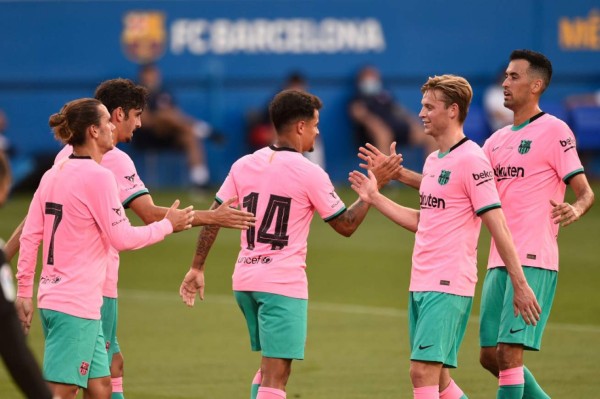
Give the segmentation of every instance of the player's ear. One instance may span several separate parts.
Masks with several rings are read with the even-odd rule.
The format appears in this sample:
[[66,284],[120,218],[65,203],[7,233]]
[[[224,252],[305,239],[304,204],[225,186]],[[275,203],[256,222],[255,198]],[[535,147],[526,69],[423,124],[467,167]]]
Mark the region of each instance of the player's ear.
[[118,107],[114,109],[111,115],[111,120],[116,121],[121,121],[125,119],[125,113],[122,107]]
[[304,131],[306,123],[304,120],[299,120],[296,124],[296,129],[297,133],[302,134],[304,133]]
[[532,93],[537,94],[538,94],[542,91],[543,87],[543,81],[540,79],[535,79],[532,83]]

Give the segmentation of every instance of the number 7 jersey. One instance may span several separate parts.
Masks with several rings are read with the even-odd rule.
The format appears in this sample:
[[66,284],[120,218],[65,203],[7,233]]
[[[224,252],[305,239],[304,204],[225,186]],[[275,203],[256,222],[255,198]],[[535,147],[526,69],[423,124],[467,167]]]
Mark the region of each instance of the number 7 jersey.
[[243,209],[256,215],[256,226],[241,233],[241,248],[237,259],[233,276],[233,289],[237,291],[256,291],[272,293],[300,299],[308,299],[308,288],[305,270],[306,264],[307,241],[311,221],[316,210],[326,223],[338,216],[346,210],[345,205],[336,192],[327,173],[317,165],[308,160],[301,154],[292,149],[269,146],[243,157],[234,163],[226,179],[217,194],[216,199],[220,204],[231,197],[237,196]]

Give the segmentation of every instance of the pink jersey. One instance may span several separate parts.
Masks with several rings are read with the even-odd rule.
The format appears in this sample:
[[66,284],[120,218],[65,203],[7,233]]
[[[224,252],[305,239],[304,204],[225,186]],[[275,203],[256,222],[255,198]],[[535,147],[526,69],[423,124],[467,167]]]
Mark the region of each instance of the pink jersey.
[[[508,225],[512,234],[520,260],[523,265],[558,271],[558,251],[557,238],[559,226],[552,221],[550,198],[559,203],[564,201],[566,182],[575,175],[584,171],[577,153],[574,135],[568,126],[562,121],[551,115],[543,114],[524,126],[515,128],[508,126],[497,131],[485,143],[483,148],[494,169],[496,183]],[[488,268],[504,266],[492,239]]]
[[306,265],[307,240],[311,220],[316,210],[325,221],[331,220],[346,210],[345,205],[338,196],[326,172],[294,150],[270,146],[264,148],[242,158],[234,163],[225,181],[217,194],[217,200],[221,202],[235,196],[239,198],[243,208],[257,216],[256,226],[241,233],[241,247],[233,276],[233,289],[237,291],[255,291],[266,292],[304,299],[308,298],[308,288],[305,270]]
[[[102,158],[101,165],[112,172],[116,180],[120,199],[124,208],[128,208],[129,204],[136,198],[142,195],[148,194],[148,190],[139,177],[133,161],[126,153],[116,147],[107,153]],[[117,298],[118,294],[117,286],[118,282],[119,258],[119,252],[111,247],[109,257],[111,259],[107,267],[106,278],[103,288],[103,296],[113,298]],[[58,154],[55,159],[56,163],[66,158],[73,153],[73,147],[67,144]]]
[[20,241],[20,254],[18,262],[18,296],[32,297],[34,277],[39,243],[43,240],[43,265],[38,292],[38,307],[58,311],[82,318],[100,319],[100,309],[102,302],[102,288],[105,278],[110,246],[120,250],[141,248],[159,241],[172,231],[171,222],[165,220],[141,227],[131,227],[119,200],[117,187],[113,174],[88,157],[69,157],[53,166],[43,177],[31,203]]
[[466,139],[453,147],[449,152],[441,154],[437,151],[428,156],[424,165],[422,182],[420,188],[420,216],[413,254],[410,291],[430,291],[441,292],[464,296],[473,296],[477,279],[477,246],[481,223],[479,216],[487,210],[500,207],[499,197],[493,181],[493,171],[481,148],[475,143]]

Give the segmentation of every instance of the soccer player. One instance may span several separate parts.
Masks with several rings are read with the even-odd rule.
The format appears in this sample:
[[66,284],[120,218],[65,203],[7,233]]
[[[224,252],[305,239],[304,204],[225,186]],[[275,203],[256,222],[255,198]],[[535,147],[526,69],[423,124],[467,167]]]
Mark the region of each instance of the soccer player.
[[56,164],[44,174],[31,203],[20,240],[21,248],[18,264],[18,301],[21,309],[31,309],[35,271],[39,244],[43,240],[43,264],[38,291],[38,303],[45,337],[44,374],[55,394],[65,399],[74,399],[80,386],[84,389],[84,398],[107,399],[111,396],[110,373],[100,317],[103,285],[111,247],[119,250],[136,249],[156,243],[172,232],[191,228],[192,206],[179,211],[177,199],[162,220],[143,227],[131,227],[120,202],[116,182],[111,172],[99,165],[103,155],[114,147],[110,114],[104,105],[96,99],[79,99],[67,103],[60,111],[50,117],[49,123],[58,139],[73,146],[73,153],[66,159]]
[[[558,251],[557,238],[559,225],[566,226],[576,221],[591,208],[594,200],[594,194],[587,180],[577,153],[575,137],[569,127],[562,121],[540,110],[539,99],[550,83],[552,72],[552,64],[543,54],[529,50],[516,50],[511,53],[504,82],[504,106],[514,112],[514,123],[495,132],[485,143],[483,149],[494,169],[496,184],[505,210],[509,228],[514,236],[519,257],[528,281],[534,291],[543,311],[538,325],[527,325],[521,318],[512,317],[508,309],[513,293],[507,280],[505,264],[498,255],[498,242],[493,238],[482,295],[480,321],[481,364],[499,379],[498,399],[524,398],[543,399],[550,397],[540,388],[532,373],[524,366],[524,350],[540,351],[543,332],[551,310],[556,288],[558,272]],[[573,189],[576,199],[572,204],[563,201],[567,183]]]
[[464,136],[463,126],[472,96],[471,86],[464,78],[452,75],[430,77],[422,87],[422,106],[419,116],[423,121],[425,133],[434,139],[439,149],[428,156],[423,169],[423,178],[420,187],[420,210],[408,208],[395,203],[378,192],[374,175],[369,170],[368,177],[354,170],[350,176],[352,187],[366,203],[370,204],[399,225],[416,233],[409,291],[409,334],[411,349],[410,375],[415,399],[465,399],[466,395],[450,377],[448,369],[457,367],[457,354],[466,329],[477,279],[476,250],[482,220],[496,241],[501,258],[505,260],[515,295],[510,304],[512,314],[521,314],[527,323],[535,324],[540,311],[534,295],[525,278],[504,217],[493,179],[492,168],[479,146]]
[[[141,126],[141,118],[146,102],[147,91],[144,87],[134,84],[131,80],[118,78],[103,82],[96,88],[95,97],[105,105],[111,115],[111,122],[115,127],[113,134],[114,145],[131,141],[135,130]],[[154,204],[152,197],[139,176],[132,160],[126,153],[116,147],[102,156],[101,165],[112,172],[117,182],[121,202],[124,208],[130,208],[147,224],[161,220],[169,209]],[[123,399],[123,375],[124,361],[117,338],[118,293],[117,289],[119,261],[118,250],[111,249],[111,261],[108,267],[103,290],[102,325],[107,347],[112,380],[112,399]],[[247,229],[253,222],[254,218],[252,214],[229,207],[233,199],[218,208],[208,211],[194,210],[193,226],[210,224],[241,229]],[[6,245],[11,249],[10,256],[16,252],[21,229],[17,230]],[[56,163],[69,157],[73,151],[73,147],[67,144],[56,157]],[[29,319],[29,314],[22,314],[22,318]]]
[[[14,302],[16,293],[14,287],[11,269],[5,259],[4,251],[0,247],[0,355],[19,389],[29,398],[52,399],[52,395],[47,384],[44,380],[33,355],[27,346],[15,309]],[[9,192],[11,179],[9,165],[5,155],[0,152],[0,207],[4,204]]]
[[[236,161],[216,196],[214,207],[225,198],[238,197],[243,207],[257,216],[257,227],[241,233],[241,247],[233,276],[234,295],[247,323],[252,350],[262,352],[261,366],[252,383],[251,399],[280,399],[286,397],[285,388],[290,375],[292,359],[303,359],[306,339],[308,286],[305,272],[307,244],[310,223],[315,211],[338,233],[348,237],[357,229],[365,217],[369,207],[360,199],[347,208],[337,194],[326,172],[317,165],[303,157],[301,153],[312,150],[319,131],[319,114],[322,104],[319,98],[309,93],[293,90],[284,90],[276,95],[269,106],[270,117],[276,131],[276,142]],[[205,261],[218,232],[218,226],[207,226],[201,230],[194,260],[180,287],[180,295],[187,306],[193,306],[197,292],[203,300]],[[399,168],[399,158],[395,157],[378,173],[391,175]]]

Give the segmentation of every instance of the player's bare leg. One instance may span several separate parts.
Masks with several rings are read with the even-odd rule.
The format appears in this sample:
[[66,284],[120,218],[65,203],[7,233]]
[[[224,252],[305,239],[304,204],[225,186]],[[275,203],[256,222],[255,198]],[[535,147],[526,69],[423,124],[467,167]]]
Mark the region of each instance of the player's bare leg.
[[112,392],[111,399],[124,399],[123,388],[123,380],[124,361],[121,351],[113,355],[110,368],[111,378]]
[[292,359],[284,359],[263,357],[261,363],[261,367],[262,381],[258,393],[257,399],[286,399],[285,388],[291,372]]

